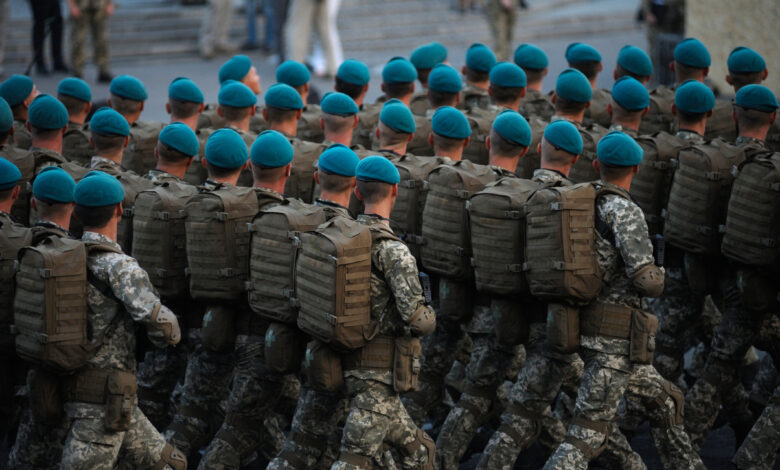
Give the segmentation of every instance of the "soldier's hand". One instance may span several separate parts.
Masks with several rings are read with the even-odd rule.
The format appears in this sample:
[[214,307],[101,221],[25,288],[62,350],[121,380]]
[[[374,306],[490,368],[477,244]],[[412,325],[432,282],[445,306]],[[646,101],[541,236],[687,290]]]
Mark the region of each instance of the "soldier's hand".
[[505,10],[509,10],[513,8],[514,7],[513,2],[513,0],[501,0],[501,5]]
[[111,16],[113,15],[115,11],[115,7],[113,2],[108,2],[106,6],[105,12],[107,16]]
[[70,2],[69,3],[69,9],[70,15],[72,18],[77,19],[81,17],[81,10],[74,3]]

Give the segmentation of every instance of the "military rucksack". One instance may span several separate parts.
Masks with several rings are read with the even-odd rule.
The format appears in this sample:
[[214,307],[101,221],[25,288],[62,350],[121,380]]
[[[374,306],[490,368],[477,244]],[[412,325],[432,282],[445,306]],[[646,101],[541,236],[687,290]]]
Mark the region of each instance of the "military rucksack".
[[16,331],[16,351],[20,357],[36,365],[58,373],[68,373],[84,366],[95,350],[88,333],[87,305],[87,283],[98,284],[87,268],[87,254],[99,251],[121,253],[113,246],[97,243],[85,243],[81,241],[57,236],[44,237],[36,246],[24,247],[19,254],[19,269],[16,275],[16,289],[14,299],[14,320]]
[[298,308],[298,299],[296,293],[295,269],[301,243],[301,233],[314,230],[320,225],[326,222],[326,212],[320,207],[303,203],[296,199],[286,199],[283,203],[261,211],[255,216],[250,228],[251,235],[248,295],[250,307],[262,317],[272,321],[294,324],[297,320]]
[[650,136],[637,137],[636,141],[644,149],[644,156],[638,172],[633,179],[629,191],[633,199],[642,210],[646,219],[650,235],[662,233],[663,229],[663,219],[669,193],[675,169],[677,165],[677,157],[680,149],[685,146],[687,141],[667,132],[661,131]]
[[13,337],[10,329],[13,322],[13,304],[16,267],[19,251],[30,244],[32,239],[32,234],[31,230],[19,224],[13,223],[6,219],[0,219],[0,351],[9,352],[13,350]]
[[18,150],[19,149],[9,149],[9,151],[5,152],[1,155],[15,165],[20,171],[22,176],[18,183],[20,189],[17,200],[13,203],[10,213],[16,220],[26,224],[29,219],[29,202],[32,191],[32,182],[35,172],[35,159],[32,153]]
[[580,134],[583,140],[583,150],[579,158],[572,167],[568,178],[577,183],[589,182],[597,180],[600,176],[593,167],[593,161],[597,159],[597,145],[600,139],[608,133],[608,129],[595,123],[589,126],[579,126]]
[[491,104],[490,96],[486,90],[467,84],[461,92],[460,100],[455,107],[464,111],[476,108],[487,109]]
[[487,138],[490,134],[492,126],[492,120],[471,114],[466,115],[472,130],[469,142],[463,152],[463,159],[468,160],[481,165],[487,165],[489,161],[489,153],[485,143]]
[[473,256],[472,260],[477,290],[498,295],[521,295],[529,293],[522,269],[522,265],[525,258],[525,217],[524,206],[529,196],[538,189],[539,185],[535,182],[514,177],[505,177],[487,186],[468,200],[468,208]]
[[122,161],[122,169],[141,174],[145,174],[156,166],[156,161],[154,154],[154,150],[157,144],[159,133],[165,125],[162,123],[154,122],[136,121],[130,129],[130,141],[123,154]]
[[673,125],[675,118],[671,111],[674,100],[675,92],[673,89],[663,86],[659,86],[649,92],[649,106],[648,113],[642,118],[639,129],[639,135],[647,135],[654,134],[660,131],[668,132],[672,132]]
[[777,265],[780,253],[780,154],[768,152],[753,157],[743,164],[738,175],[733,184],[728,204],[724,235],[721,248],[726,257],[739,263],[756,266]]
[[130,172],[123,172],[115,176],[123,186],[124,192],[124,199],[122,203],[123,213],[117,228],[117,241],[126,253],[131,253],[133,236],[132,232],[133,228],[133,222],[134,206],[136,197],[139,192],[153,188],[155,186],[150,181]]
[[719,139],[707,143],[683,148],[678,154],[678,166],[674,176],[669,196],[663,234],[668,243],[692,253],[701,254],[719,254],[722,231],[731,188],[738,167],[744,160],[744,153],[741,149]]
[[352,142],[353,145],[361,145],[367,148],[371,148],[371,140],[378,123],[380,113],[382,108],[382,104],[365,104],[359,115],[358,127],[354,130]]
[[469,278],[471,271],[470,261],[471,253],[468,219],[466,204],[471,196],[484,189],[486,185],[498,179],[496,173],[489,166],[477,165],[466,159],[450,165],[441,165],[429,173],[428,182],[428,191],[423,212],[421,260],[426,271],[451,278],[462,279]]
[[712,110],[712,115],[707,118],[706,124],[706,128],[704,136],[706,140],[711,140],[719,138],[729,142],[733,142],[737,136],[736,124],[733,119],[733,106],[731,101],[721,100],[716,100],[714,107]]
[[185,204],[197,191],[195,186],[173,181],[157,184],[154,188],[139,192],[134,204],[132,242],[132,255],[149,275],[150,280],[163,298],[179,298],[187,295],[189,287],[185,272],[187,266],[185,224]]
[[583,121],[589,125],[594,123],[607,128],[611,125],[611,116],[607,111],[607,105],[611,104],[612,96],[610,91],[605,89],[598,89],[593,92],[589,107],[586,108]]
[[527,153],[520,159],[514,173],[520,178],[525,179],[531,179],[535,171],[541,167],[541,156],[538,151],[538,145],[541,141],[543,137],[544,131],[548,123],[537,117],[531,117],[527,120],[530,125],[532,133],[532,140]]
[[543,188],[531,195],[526,205],[526,236],[524,272],[528,283],[530,293],[539,299],[550,302],[565,302],[577,305],[590,302],[598,295],[603,285],[601,272],[595,248],[595,209],[598,198],[607,193],[628,197],[627,193],[622,193],[615,189],[593,183],[581,183],[577,185]]
[[322,150],[322,146],[316,143],[303,141],[298,139],[290,139],[295,151],[292,166],[291,173],[285,184],[284,193],[289,196],[300,199],[307,203],[313,203],[314,182],[315,162],[317,161]]
[[336,216],[312,231],[301,233],[301,250],[296,263],[295,275],[300,306],[297,322],[299,329],[316,339],[328,343],[337,350],[348,350],[362,347],[375,336],[375,326],[371,318],[371,244],[383,239],[398,239],[388,230],[373,230],[368,226],[346,217]]
[[307,105],[303,111],[300,119],[298,120],[296,137],[309,142],[321,143],[324,139],[324,132],[320,124],[320,120],[322,112],[320,107],[317,105]]
[[554,105],[552,104],[550,95],[529,89],[526,96],[521,100],[519,110],[520,113],[527,118],[535,117],[544,121],[549,121],[555,113]]
[[185,205],[186,217],[185,221],[187,264],[187,272],[190,277],[190,293],[194,299],[212,300],[214,299],[233,300],[245,295],[245,283],[248,279],[249,257],[249,233],[247,225],[258,212],[258,203],[256,193],[252,188],[238,187],[230,185],[220,185],[212,190],[202,187],[198,188],[200,192],[189,199]]

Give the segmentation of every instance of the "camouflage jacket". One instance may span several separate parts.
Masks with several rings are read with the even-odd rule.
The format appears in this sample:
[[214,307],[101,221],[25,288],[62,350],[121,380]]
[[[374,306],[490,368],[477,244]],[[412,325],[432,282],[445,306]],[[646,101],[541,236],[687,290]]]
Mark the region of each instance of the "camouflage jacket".
[[527,118],[534,116],[541,118],[542,120],[549,121],[555,113],[554,107],[552,103],[549,95],[537,90],[527,89],[526,96],[521,100],[519,108],[520,114]]
[[36,147],[31,147],[29,153],[33,157],[35,164],[35,169],[34,174],[36,175],[45,167],[57,165],[64,163],[67,161],[61,154],[52,150]]
[[477,108],[487,109],[491,105],[491,100],[488,92],[486,89],[478,87],[472,84],[466,83],[461,91],[460,100],[456,106],[460,109],[467,110]]
[[95,155],[91,159],[89,163],[89,168],[101,171],[111,175],[116,176],[124,172],[121,167],[121,164],[107,158]]
[[735,140],[735,146],[742,147],[748,147],[752,149],[766,151],[772,151],[768,145],[767,141],[749,137],[742,136],[738,136]]
[[336,203],[329,200],[323,199],[318,197],[314,201],[314,205],[325,208],[327,213],[328,213],[327,218],[329,219],[335,216],[341,216],[345,217],[352,218],[349,212],[348,208]]
[[185,183],[184,180],[163,170],[153,169],[146,174],[143,178],[148,180],[155,184],[161,184],[166,182],[170,182]]
[[702,135],[692,131],[681,129],[676,132],[676,137],[689,141],[691,145],[697,145],[705,143],[705,139]]
[[94,150],[90,144],[90,134],[88,125],[69,122],[65,133],[63,137],[63,141],[62,148],[64,157],[73,162],[83,166],[88,166],[90,159],[94,152]]
[[563,186],[569,186],[573,184],[566,176],[556,170],[555,170],[541,168],[534,171],[533,176],[531,180],[538,183],[546,185],[554,185],[559,183]]
[[624,133],[629,136],[635,139],[638,137],[638,131],[631,129],[627,128],[620,124],[611,124],[608,128],[609,132],[615,131],[619,131]]
[[382,108],[382,104],[365,104],[360,107],[358,126],[354,131],[352,142],[353,145],[358,144],[366,148],[370,148],[372,144],[372,137],[379,121],[379,115]]
[[52,235],[59,237],[65,238],[70,236],[68,229],[65,228],[51,221],[39,219],[31,228],[33,236],[33,244],[37,243],[40,238],[45,236]]
[[427,89],[419,92],[415,92],[410,99],[410,103],[409,107],[413,114],[419,116],[425,116],[430,106],[427,94]]
[[26,151],[30,149],[32,145],[32,140],[30,131],[26,127],[26,122],[24,121],[14,119],[13,123],[13,127],[14,131],[13,142],[16,148]]
[[282,194],[270,189],[259,187],[254,188],[258,201],[258,210],[262,210],[271,208],[283,202],[285,198]]

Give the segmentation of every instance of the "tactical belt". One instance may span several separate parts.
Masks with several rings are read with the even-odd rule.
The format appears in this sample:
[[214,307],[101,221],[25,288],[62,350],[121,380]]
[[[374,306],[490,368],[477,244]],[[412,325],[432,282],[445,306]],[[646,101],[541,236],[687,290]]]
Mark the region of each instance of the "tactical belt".
[[580,334],[586,336],[602,336],[620,339],[630,339],[632,309],[628,307],[614,304],[598,302],[594,302],[583,308],[580,313]]
[[73,376],[65,378],[64,385],[64,402],[77,402],[97,404],[105,404],[107,396],[106,391],[106,385],[109,376],[113,374],[126,374],[135,377],[134,373],[127,371],[123,371],[108,369],[95,369],[89,368],[81,371]]
[[364,456],[357,454],[345,452],[342,451],[339,456],[339,461],[355,466],[361,469],[365,469],[370,470],[373,468],[373,459],[370,457]]
[[352,370],[392,370],[394,361],[394,338],[385,336],[376,336],[373,340],[360,349],[345,356],[342,361],[342,366],[345,371]]

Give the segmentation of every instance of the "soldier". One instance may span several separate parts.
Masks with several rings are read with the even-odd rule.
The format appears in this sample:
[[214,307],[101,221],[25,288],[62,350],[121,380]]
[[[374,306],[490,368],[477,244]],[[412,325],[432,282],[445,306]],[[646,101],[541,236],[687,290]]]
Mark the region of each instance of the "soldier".
[[[248,149],[254,141],[256,134],[250,130],[250,122],[256,111],[257,97],[250,88],[240,82],[230,80],[223,83],[218,95],[218,103],[217,114],[226,121],[223,127],[232,129],[242,137]],[[238,182],[238,186],[251,186],[251,173],[244,168]],[[207,136],[215,130],[203,129],[202,133]]]
[[68,0],[71,26],[71,64],[74,75],[78,78],[82,78],[85,61],[84,53],[87,31],[91,31],[94,54],[94,61],[98,68],[98,83],[109,83],[113,78],[109,68],[109,56],[107,30],[108,18],[113,15],[115,8],[113,0]]
[[[320,125],[324,135],[324,139],[322,143],[323,151],[335,143],[350,146],[353,140],[353,133],[358,125],[358,117],[359,109],[353,100],[345,94],[338,92],[329,92],[323,98],[321,104],[321,110]],[[355,146],[354,151],[361,146]]]
[[[262,92],[260,77],[252,63],[250,58],[245,55],[236,55],[224,63],[220,68],[218,74],[220,86],[228,80],[232,80],[241,82],[248,86],[257,96]],[[197,129],[210,127],[216,129],[224,127],[224,121],[217,113],[217,104],[208,104],[200,115],[198,120]],[[262,126],[263,122],[253,122],[252,127]]]
[[417,71],[418,80],[421,86],[421,90],[416,93],[410,100],[409,106],[415,115],[424,115],[427,108],[427,100],[428,78],[430,73],[435,66],[447,61],[447,48],[438,42],[432,42],[416,48],[411,54],[409,59]]
[[461,71],[465,78],[466,83],[463,88],[458,106],[460,109],[483,108],[487,108],[490,103],[490,98],[488,93],[489,83],[489,72],[496,63],[496,58],[493,52],[486,45],[479,43],[474,43],[468,49],[466,55],[466,64],[462,67]]
[[[63,452],[62,468],[114,469],[121,451],[123,460],[135,466],[164,468],[177,470],[186,468],[186,458],[168,444],[135,404],[135,322],[146,325],[148,338],[159,348],[177,344],[181,338],[178,322],[172,312],[161,304],[146,274],[132,257],[122,254],[115,238],[118,223],[122,215],[123,188],[119,181],[101,172],[91,172],[77,186],[75,192],[75,212],[84,225],[83,241],[113,248],[111,252],[94,252],[88,256],[87,269],[95,279],[95,284],[105,286],[105,291],[88,284],[88,321],[91,328],[91,342],[96,346],[87,366],[65,381],[63,395],[66,413],[71,423]],[[115,390],[125,399],[107,399],[106,394]],[[108,387],[107,383],[117,384],[118,388]]]
[[209,3],[209,9],[204,13],[199,34],[199,49],[201,56],[205,59],[211,59],[215,53],[235,51],[236,47],[229,42],[228,34],[233,12],[233,4],[227,0],[214,0]]
[[515,64],[507,62],[502,62],[492,68],[489,75],[489,82],[488,93],[492,102],[487,108],[479,109],[473,109],[470,113],[478,115],[482,115],[487,119],[491,121],[499,114],[506,110],[518,111],[521,102],[526,95],[527,78],[524,70]]
[[322,130],[319,124],[320,115],[321,111],[318,105],[309,103],[310,86],[309,82],[311,77],[309,70],[305,65],[299,62],[291,61],[285,61],[276,69],[276,78],[277,82],[286,84],[296,89],[301,96],[302,101],[304,105],[301,118],[298,122],[298,131],[296,135],[298,138],[311,142],[321,142],[323,138]]
[[361,110],[363,109],[365,96],[369,86],[370,76],[370,72],[368,68],[363,62],[353,59],[346,59],[339,67],[335,79],[334,90],[346,94],[352,98]]
[[38,95],[38,91],[33,82],[30,78],[24,75],[13,75],[0,84],[0,95],[8,104],[11,108],[13,115],[13,126],[14,130],[13,137],[13,142],[16,147],[27,152],[31,145],[31,139],[30,132],[26,127],[26,123],[28,119],[28,110],[34,98]]
[[616,67],[613,74],[615,80],[624,76],[629,76],[636,79],[644,85],[648,84],[651,78],[653,70],[652,63],[648,55],[640,48],[630,45],[625,45],[620,51],[618,55]]
[[68,121],[68,114],[64,105],[58,100],[52,96],[43,94],[39,96],[30,104],[27,124],[27,128],[31,135],[32,143],[26,158],[34,160],[34,174],[38,173],[40,169],[46,166],[64,163],[66,159],[62,154],[63,137],[67,129]]
[[589,106],[585,113],[584,123],[595,122],[603,126],[609,126],[609,117],[606,111],[606,106],[609,102],[609,91],[597,88],[598,76],[603,69],[602,58],[599,52],[591,46],[583,43],[571,43],[566,50],[566,59],[570,68],[576,69],[582,72],[589,81],[592,89],[592,95]]
[[647,31],[650,54],[656,67],[656,74],[655,81],[660,84],[666,85],[672,82],[668,77],[668,73],[664,69],[668,63],[668,54],[669,43],[674,43],[679,41],[685,30],[685,2],[681,0],[665,0],[661,3],[650,0],[642,0],[642,8],[648,27]]
[[515,49],[514,58],[514,62],[524,70],[527,78],[526,94],[525,98],[521,101],[519,110],[521,114],[529,118],[535,116],[543,120],[548,121],[553,115],[555,111],[553,106],[548,96],[543,93],[542,89],[544,77],[547,75],[549,62],[547,56],[543,50],[532,44],[522,44]]
[[418,155],[432,155],[433,149],[428,139],[430,133],[431,119],[436,109],[443,106],[450,106],[455,107],[460,102],[462,82],[460,77],[453,67],[443,64],[434,67],[429,76],[427,96],[428,100],[428,107],[424,114],[426,119],[422,122],[418,129],[418,136],[424,137],[423,140],[415,139],[414,144],[409,144],[409,152]]
[[[643,151],[639,145],[623,133],[615,131],[601,139],[598,145],[598,160],[593,164],[602,177],[598,182],[610,191],[596,200],[596,218],[607,227],[597,230],[596,242],[599,264],[603,273],[603,286],[596,301],[581,309],[580,350],[585,366],[572,421],[565,440],[547,461],[545,468],[583,469],[609,445],[631,449],[613,421],[621,398],[628,389],[635,389],[636,393],[657,401],[652,417],[656,422],[665,423],[654,436],[666,468],[705,468],[693,450],[681,422],[682,412],[679,391],[661,377],[653,367],[645,362],[647,357],[629,355],[630,330],[643,321],[652,326],[652,317],[646,313],[639,313],[641,296],[656,297],[663,291],[663,269],[655,266],[645,221],[641,211],[631,200],[627,191],[642,159]],[[610,329],[603,323],[607,317],[631,326],[619,332]],[[633,453],[634,463],[623,462],[623,468],[643,468],[641,461],[636,461],[637,455]],[[660,437],[664,438],[665,447],[661,447]],[[626,321],[626,314],[633,319]]]
[[91,101],[92,97],[90,89],[86,82],[78,78],[70,77],[59,82],[57,93],[57,97],[66,107],[69,117],[68,128],[63,138],[63,156],[67,159],[83,166],[87,166],[92,155],[92,149],[89,143],[90,136],[86,122],[86,118],[90,113],[92,106]]
[[736,93],[743,87],[752,84],[759,84],[767,78],[768,74],[766,63],[762,56],[752,49],[742,46],[734,49],[728,56],[727,63],[728,73],[725,78],[727,83],[733,87]]
[[399,101],[391,99],[386,102],[381,111],[375,134],[378,149],[376,152],[389,158],[396,158],[407,154],[407,145],[413,140],[416,129],[416,117],[411,112],[409,108]]
[[[382,71],[382,89],[385,94],[376,101],[379,103],[394,99],[403,103],[408,107],[412,104],[412,100],[419,94],[415,93],[414,82],[418,75],[412,63],[400,57],[394,57],[384,67]],[[425,147],[430,128],[429,120],[422,116],[415,116],[415,126],[419,131],[409,145],[417,148]],[[378,144],[374,131],[378,124],[378,115],[372,115],[372,120],[361,124],[359,128],[364,141],[367,133],[370,137],[371,147],[376,149]]]
[[647,113],[649,106],[649,95],[645,87],[637,80],[629,76],[623,76],[617,80],[613,86],[611,93],[611,101],[607,106],[607,112],[611,117],[611,122],[610,131],[620,131],[633,138],[637,137],[640,124],[643,116]]
[[202,157],[202,150],[205,145],[209,132],[203,132],[198,126],[199,118],[205,107],[203,93],[193,80],[183,77],[178,77],[171,82],[168,89],[168,101],[166,105],[166,110],[170,116],[170,123],[182,123],[194,131],[198,140],[198,152],[184,177],[186,182],[196,186],[202,184],[207,177],[205,169],[201,163]]
[[489,0],[487,4],[487,15],[493,40],[493,44],[498,60],[503,61],[509,60],[513,35],[517,14],[517,4],[512,0]]
[[13,145],[14,125],[13,115],[10,107],[4,98],[0,97],[0,156],[10,161],[16,161],[23,158],[26,152],[18,148]]

